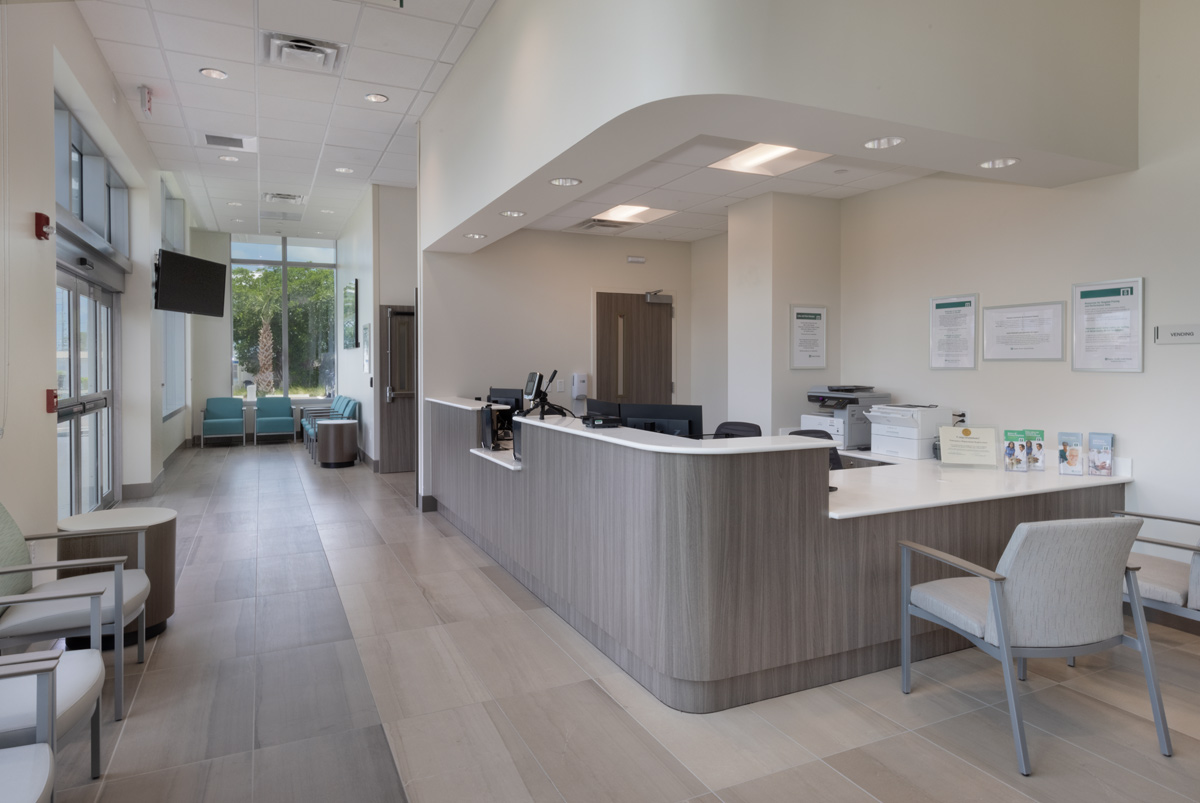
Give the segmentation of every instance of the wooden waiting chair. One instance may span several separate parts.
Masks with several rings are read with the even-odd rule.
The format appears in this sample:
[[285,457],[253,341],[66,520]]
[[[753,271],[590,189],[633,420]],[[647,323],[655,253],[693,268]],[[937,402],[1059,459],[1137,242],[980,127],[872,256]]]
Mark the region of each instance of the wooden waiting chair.
[[[906,695],[911,689],[911,617],[915,616],[955,631],[1002,664],[1019,772],[1031,774],[1017,681],[1024,678],[1027,658],[1064,657],[1093,653],[1124,645],[1140,651],[1162,755],[1170,756],[1172,751],[1137,578],[1137,569],[1127,564],[1143,556],[1129,554],[1143,521],[1135,518],[1096,518],[1018,524],[994,572],[939,550],[901,540],[901,687]],[[911,557],[914,552],[974,576],[936,580],[911,586]],[[1121,585],[1123,575],[1136,629],[1136,638],[1125,635]]]
[[55,672],[62,650],[52,650],[0,659],[0,681],[28,678],[35,678],[36,722],[36,743],[0,749],[0,787],[5,803],[52,803],[54,795],[54,726]]

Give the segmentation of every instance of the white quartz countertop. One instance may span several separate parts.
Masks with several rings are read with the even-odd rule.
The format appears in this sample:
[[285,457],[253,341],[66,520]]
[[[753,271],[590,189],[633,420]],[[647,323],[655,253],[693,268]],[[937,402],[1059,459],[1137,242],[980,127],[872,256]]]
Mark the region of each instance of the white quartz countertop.
[[504,468],[514,471],[520,471],[522,467],[521,463],[515,460],[513,452],[511,448],[502,448],[496,451],[480,448],[475,448],[470,450],[472,454],[496,464]]
[[[478,410],[489,405],[489,403],[470,398],[451,396],[445,397],[427,397],[427,401],[448,406],[466,410]],[[491,408],[495,410],[509,410],[509,406],[501,404],[491,403]]]
[[948,465],[934,459],[914,460],[863,452],[842,453],[867,459],[886,461],[891,465],[831,471],[829,484],[839,489],[829,494],[829,516],[835,520],[1029,495],[1132,482],[1132,477],[1063,476],[1054,471],[1007,472],[998,466],[994,468]]
[[118,507],[112,509],[96,511],[76,515],[59,520],[57,526],[60,531],[78,531],[96,529],[133,528],[142,528],[162,524],[176,518],[177,513],[174,509],[155,507]]
[[777,436],[694,440],[660,433],[621,427],[601,429],[591,429],[584,426],[580,419],[548,415],[543,421],[535,415],[527,417],[515,419],[526,425],[544,427],[568,432],[572,434],[642,450],[663,453],[689,455],[725,455],[822,448],[828,449],[831,445],[830,441],[794,436]]

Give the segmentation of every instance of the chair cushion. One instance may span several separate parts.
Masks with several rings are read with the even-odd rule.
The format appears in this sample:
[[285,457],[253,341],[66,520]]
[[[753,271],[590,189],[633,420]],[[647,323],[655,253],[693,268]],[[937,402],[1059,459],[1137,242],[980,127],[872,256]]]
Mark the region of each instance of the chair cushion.
[[[12,605],[0,615],[0,638],[77,630],[90,626],[90,599],[84,598]],[[85,591],[101,584],[105,586],[101,604],[101,617],[104,624],[113,623],[113,572],[104,572],[56,580],[36,585],[33,590],[46,593],[55,592]],[[150,582],[145,572],[138,569],[126,569],[123,576],[124,606],[123,620],[127,619],[143,605],[150,591]]]
[[1138,585],[1143,598],[1162,602],[1183,607],[1187,605],[1188,599],[1190,566],[1185,562],[1143,554],[1134,554],[1129,557],[1130,565],[1137,565],[1142,568],[1137,573]]
[[[61,738],[79,722],[91,714],[100,695],[105,678],[105,667],[99,651],[90,649],[64,652],[55,671],[56,689],[57,734]],[[32,743],[36,737],[36,677],[28,676],[0,681],[0,748]]]
[[203,423],[202,427],[204,436],[216,436],[220,435],[229,436],[239,436],[243,434],[244,428],[244,422],[242,418],[236,419],[206,419]]
[[0,750],[0,787],[4,792],[4,803],[49,803],[53,791],[54,769],[54,756],[49,744],[38,743]]
[[988,580],[976,577],[959,577],[928,582],[911,587],[911,603],[970,634],[982,639],[986,627],[990,594]]
[[218,397],[206,399],[204,416],[206,420],[213,419],[241,419],[243,415],[243,402],[240,398],[232,397]]
[[290,397],[283,397],[275,396],[273,397],[261,397],[256,400],[256,416],[263,418],[274,418],[291,417],[292,413],[291,402]]
[[262,434],[285,433],[290,434],[294,432],[295,426],[293,418],[289,416],[285,418],[279,417],[256,418],[255,429],[256,433]]
[[[31,564],[30,554],[27,543],[16,522],[4,507],[0,504],[0,566],[15,566]],[[32,588],[32,576],[29,572],[9,575],[0,575],[0,596],[23,594]]]

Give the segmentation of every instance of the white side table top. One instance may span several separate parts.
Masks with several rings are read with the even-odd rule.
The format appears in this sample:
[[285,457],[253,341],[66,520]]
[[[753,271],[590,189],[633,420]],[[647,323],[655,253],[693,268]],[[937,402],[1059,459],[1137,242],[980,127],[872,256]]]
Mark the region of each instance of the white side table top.
[[356,419],[317,419],[317,427],[328,426],[357,426],[358,423]]
[[174,509],[151,507],[119,507],[114,509],[78,514],[58,521],[57,526],[59,530],[68,532],[97,529],[109,529],[126,527],[133,528],[140,528],[163,524],[176,518],[178,512]]

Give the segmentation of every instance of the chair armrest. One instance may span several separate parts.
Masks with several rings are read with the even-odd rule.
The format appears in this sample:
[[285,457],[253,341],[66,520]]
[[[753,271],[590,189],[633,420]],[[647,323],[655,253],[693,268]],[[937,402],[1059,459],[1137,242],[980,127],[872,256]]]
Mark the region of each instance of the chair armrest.
[[148,527],[123,527],[119,528],[105,528],[76,531],[61,531],[50,533],[31,534],[24,536],[24,540],[31,541],[104,535],[123,534],[127,533],[134,534],[143,534],[148,531]]
[[1181,518],[1139,513],[1121,510],[1115,510],[1110,513],[1115,516],[1128,516],[1146,519],[1158,520],[1200,526],[1200,521]]
[[33,663],[53,660],[57,660],[61,655],[64,650],[56,648],[56,649],[29,652],[0,657],[0,667],[19,665],[25,663]]
[[0,606],[6,606],[27,603],[102,596],[107,589],[98,585],[94,590],[56,593],[30,593],[0,597]]
[[899,541],[900,546],[949,565],[966,572],[991,581],[1000,582],[1005,581],[1005,577],[985,568],[948,553],[909,541]]
[[53,659],[21,663],[9,666],[0,666],[0,680],[29,676],[53,672],[57,666],[59,661],[58,656]]
[[116,557],[106,557],[81,559],[15,566],[4,567],[0,568],[0,574],[8,574],[56,569],[73,569],[123,565],[127,559],[126,555]]
[[1138,537],[1135,539],[1137,543],[1144,543],[1167,547],[1171,548],[1175,548],[1200,554],[1200,545],[1190,545],[1157,539],[1142,537]]

